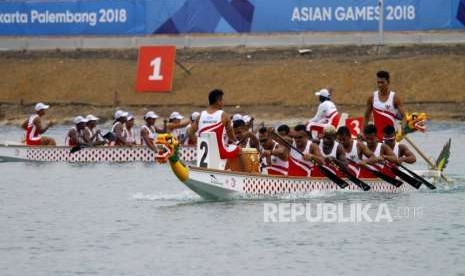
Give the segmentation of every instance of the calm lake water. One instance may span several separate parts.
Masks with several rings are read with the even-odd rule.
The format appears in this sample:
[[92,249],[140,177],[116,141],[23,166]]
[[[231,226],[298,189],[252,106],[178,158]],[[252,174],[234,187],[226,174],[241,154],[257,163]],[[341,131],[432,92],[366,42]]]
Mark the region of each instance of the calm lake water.
[[[318,193],[307,198],[252,201],[214,202],[205,201],[193,193],[175,178],[166,165],[134,163],[128,164],[7,163],[0,163],[0,275],[269,275],[461,275],[465,275],[465,185],[464,158],[465,124],[453,123],[434,123],[425,134],[415,134],[410,137],[429,154],[435,157],[448,138],[452,136],[452,155],[447,170],[448,176],[456,180],[454,185],[440,188],[434,192],[426,191],[405,194],[343,193]],[[343,204],[346,211],[351,204],[370,204],[374,207],[387,205],[394,221],[346,223],[310,222],[303,219],[294,222],[264,223],[264,204],[295,203],[309,204],[330,203]],[[0,141],[16,140],[22,135],[18,128],[0,126]],[[50,134],[63,142],[64,127],[53,129]],[[414,167],[425,168],[425,162],[420,162]]]

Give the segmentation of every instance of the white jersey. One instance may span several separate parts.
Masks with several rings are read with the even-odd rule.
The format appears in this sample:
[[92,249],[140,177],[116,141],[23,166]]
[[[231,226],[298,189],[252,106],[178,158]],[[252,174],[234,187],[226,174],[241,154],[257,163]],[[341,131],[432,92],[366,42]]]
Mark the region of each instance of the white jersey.
[[[264,160],[265,166],[264,170],[266,174],[273,175],[278,175],[276,174],[283,175],[287,175],[289,164],[288,160],[283,160],[278,157],[279,156],[271,155],[271,164],[267,164],[266,157]],[[279,143],[275,142],[274,143],[273,150],[275,150]]]
[[316,115],[311,119],[308,121],[311,123],[317,123],[326,124],[330,122],[330,120],[333,116],[337,114],[337,109],[335,105],[332,101],[328,100],[327,100],[319,104],[318,109]]
[[395,145],[393,149],[393,154],[394,152],[395,156],[399,158],[400,157],[399,154],[399,143],[395,143]]
[[172,130],[171,133],[177,140],[181,143],[186,140],[187,132],[187,127],[183,127],[185,128],[177,128]]
[[358,152],[357,141],[355,140],[352,141],[352,146],[350,152],[346,152],[346,158],[351,160],[355,162],[361,161],[360,160],[359,154]]
[[319,142],[321,143],[319,145],[321,154],[325,157],[332,157],[337,158],[337,151],[339,144],[339,143],[335,141],[332,149],[330,153],[328,154],[326,154],[323,150],[323,142]]
[[141,128],[141,144],[143,145],[147,145],[144,139],[143,140],[142,131],[143,129],[147,130],[149,134],[149,139],[155,142],[157,135],[157,133],[155,127],[153,126],[148,127],[147,125],[143,125]]
[[96,134],[96,128],[89,129],[91,128],[87,127],[86,126],[85,131],[89,137],[90,138],[95,137],[89,142],[92,142],[101,141],[100,137],[97,135]]
[[129,143],[136,143],[136,139],[135,132],[133,129],[130,130],[125,127],[124,126],[123,133],[123,137],[124,137],[126,142]]
[[375,91],[374,93],[373,100],[373,109],[384,112],[389,112],[392,116],[396,117],[398,113],[398,111],[395,107],[394,101],[395,93],[396,92],[390,91],[389,94],[388,99],[384,102],[381,101],[379,97],[379,91]]
[[117,126],[121,125],[121,122],[117,121],[113,124],[111,131],[114,135],[115,134],[115,130]]
[[84,135],[85,129],[78,131],[76,127],[74,126],[69,130],[65,139],[65,146],[75,146],[76,144],[72,144],[70,143],[71,139],[70,134],[71,130],[74,130],[77,134],[78,139],[77,144],[82,144],[85,143],[84,139]]
[[[381,151],[382,143],[378,143],[376,147],[375,151],[373,151],[373,153],[375,156],[376,157],[380,157],[381,153]],[[368,157],[367,159],[364,155],[363,159],[365,160],[368,159]]]
[[225,126],[222,121],[223,110],[218,110],[211,114],[206,111],[202,111],[199,118],[198,131],[198,135],[205,132],[215,133],[216,134],[219,151],[220,157],[222,159],[227,159],[235,157],[239,154],[240,148],[236,145],[228,145],[228,138]]
[[32,141],[40,141],[41,139],[41,135],[37,129],[36,124],[35,126],[34,121],[40,115],[36,114],[33,114],[35,115],[31,115],[28,120],[26,132],[26,139]]

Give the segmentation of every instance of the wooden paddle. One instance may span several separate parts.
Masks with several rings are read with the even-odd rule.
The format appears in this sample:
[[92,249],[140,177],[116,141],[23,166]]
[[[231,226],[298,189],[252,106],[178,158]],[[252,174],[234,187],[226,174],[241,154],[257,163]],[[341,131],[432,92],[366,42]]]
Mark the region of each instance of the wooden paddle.
[[[365,168],[376,176],[395,186],[396,187],[400,187],[403,183],[403,182],[392,177],[383,173],[380,171],[376,169],[375,169],[369,165],[364,166],[364,168]],[[348,158],[349,161],[354,164],[358,164],[353,160]]]
[[429,182],[425,179],[417,174],[416,173],[405,166],[401,164],[399,164],[399,166],[407,171],[410,175],[419,180],[426,186],[432,190],[436,189],[436,186]]
[[[346,188],[349,184],[347,182],[340,178],[329,169],[326,167],[322,165],[317,164],[316,162],[312,160],[313,163],[320,169],[322,173],[332,181],[335,183],[342,189]],[[292,149],[293,149],[301,155],[304,156],[304,153],[303,153],[291,144],[289,143],[282,137],[278,134],[271,130],[271,134],[275,136]]]

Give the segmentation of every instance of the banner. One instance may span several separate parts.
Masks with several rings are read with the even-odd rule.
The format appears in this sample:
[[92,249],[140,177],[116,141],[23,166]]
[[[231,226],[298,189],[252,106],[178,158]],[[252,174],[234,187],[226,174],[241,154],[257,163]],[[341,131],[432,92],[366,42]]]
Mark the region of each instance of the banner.
[[[346,31],[377,31],[380,12],[377,0],[80,0],[52,0],[32,1],[24,0],[22,1],[0,1],[0,35],[21,36],[64,35],[132,35],[197,33],[238,33],[261,32],[295,32],[310,31],[323,32]],[[384,0],[385,31],[412,31],[458,29],[465,29],[465,0]]]

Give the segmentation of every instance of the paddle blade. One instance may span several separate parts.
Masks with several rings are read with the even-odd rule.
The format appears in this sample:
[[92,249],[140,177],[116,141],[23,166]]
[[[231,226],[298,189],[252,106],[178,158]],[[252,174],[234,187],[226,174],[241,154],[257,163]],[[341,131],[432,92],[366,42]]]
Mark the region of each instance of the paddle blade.
[[72,154],[76,152],[81,150],[82,148],[82,146],[81,145],[77,145],[73,147],[72,147],[70,151],[70,154]]
[[318,167],[325,176],[335,183],[342,189],[346,188],[349,184],[347,182],[340,178],[336,175],[330,170],[325,167],[320,165]]
[[391,171],[395,174],[400,178],[409,184],[413,187],[417,189],[419,189],[422,183],[422,182],[416,179],[401,171],[397,168],[392,166]]
[[403,183],[403,182],[394,178],[379,171],[375,169],[370,169],[372,168],[367,167],[369,170],[371,172],[376,176],[393,185],[396,187],[400,187]]
[[451,138],[449,138],[448,142],[444,145],[437,159],[436,158],[436,163],[435,165],[437,170],[442,171],[445,169],[449,161],[451,144]]

